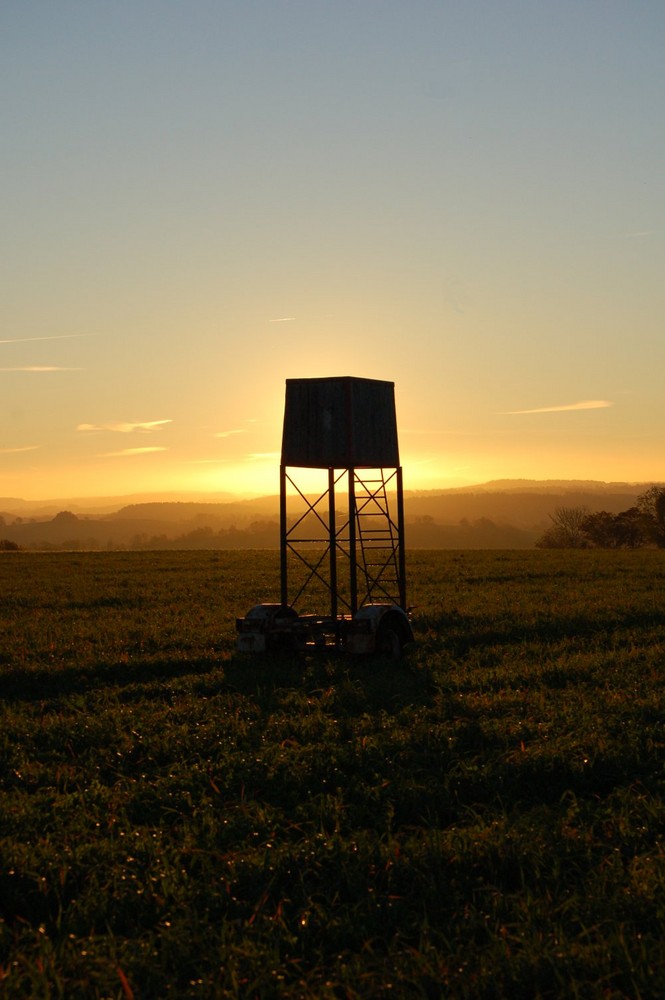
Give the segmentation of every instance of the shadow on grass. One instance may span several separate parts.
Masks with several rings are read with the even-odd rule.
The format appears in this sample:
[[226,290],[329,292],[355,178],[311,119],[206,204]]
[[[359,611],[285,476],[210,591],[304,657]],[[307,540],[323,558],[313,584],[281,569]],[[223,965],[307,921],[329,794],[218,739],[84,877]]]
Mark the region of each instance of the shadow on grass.
[[533,623],[508,623],[498,628],[493,622],[474,616],[442,616],[436,619],[422,618],[419,624],[421,628],[439,634],[442,642],[457,656],[462,657],[481,646],[544,644],[600,635],[610,635],[624,631],[665,627],[665,613],[660,611],[645,612],[629,612],[601,618],[582,616],[548,619]]
[[8,702],[37,702],[63,698],[72,695],[80,695],[105,688],[121,688],[139,685],[151,685],[193,675],[207,675],[223,666],[223,660],[211,657],[200,657],[187,660],[152,659],[146,662],[124,662],[96,664],[85,667],[34,667],[3,669],[0,673],[0,698]]
[[194,682],[194,694],[210,696],[226,693],[239,694],[255,702],[265,712],[283,703],[283,693],[289,690],[306,697],[308,693],[334,690],[347,712],[355,712],[397,708],[409,704],[430,704],[436,690],[428,670],[412,668],[409,660],[397,663],[379,658],[353,658],[345,655],[308,657],[291,654],[272,654],[256,655],[220,653],[177,660],[161,656],[117,662],[65,667],[26,666],[0,669],[0,698],[6,702],[52,702],[104,690],[122,692],[123,699],[137,700],[158,695],[162,685],[165,697],[178,697],[171,687],[174,681],[188,679]]
[[347,654],[331,655],[282,655],[248,656],[244,654],[234,654],[224,666],[224,679],[226,688],[256,699],[266,708],[287,688],[317,697],[324,693],[334,695],[337,704],[349,715],[382,710],[397,710],[408,705],[431,705],[438,689],[429,670],[416,667],[408,651],[403,660],[398,662],[379,657],[355,657]]

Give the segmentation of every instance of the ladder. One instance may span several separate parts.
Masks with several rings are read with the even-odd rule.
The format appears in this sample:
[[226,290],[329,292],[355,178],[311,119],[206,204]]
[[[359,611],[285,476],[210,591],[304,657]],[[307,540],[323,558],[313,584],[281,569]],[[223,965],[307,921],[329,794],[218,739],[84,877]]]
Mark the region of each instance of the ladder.
[[388,492],[387,488],[395,473],[386,478],[383,469],[379,478],[367,478],[354,469],[355,519],[359,558],[357,564],[364,580],[365,594],[359,604],[388,601],[397,604],[401,604],[400,565],[400,532],[390,512]]

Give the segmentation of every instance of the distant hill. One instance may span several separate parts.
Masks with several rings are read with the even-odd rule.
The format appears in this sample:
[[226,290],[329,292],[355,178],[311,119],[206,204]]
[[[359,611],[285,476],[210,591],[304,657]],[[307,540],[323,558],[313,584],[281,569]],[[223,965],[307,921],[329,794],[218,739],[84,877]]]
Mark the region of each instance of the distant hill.
[[95,515],[99,516],[117,511],[124,506],[155,502],[220,502],[237,501],[241,499],[238,495],[227,491],[208,493],[203,493],[188,491],[179,491],[157,495],[150,493],[79,498],[75,497],[40,500],[27,500],[20,498],[12,498],[0,497],[0,516],[22,516],[37,517],[46,519],[63,510],[69,510],[78,514]]
[[442,489],[432,489],[424,491],[408,491],[412,495],[420,496],[427,494],[445,495],[491,493],[525,493],[529,492],[553,494],[584,493],[614,493],[639,495],[654,483],[605,482],[588,480],[548,480],[502,479],[475,485]]
[[[279,498],[275,495],[242,500],[229,494],[184,494],[160,498],[125,497],[113,508],[111,497],[88,500],[34,502],[0,498],[0,536],[25,548],[135,549],[154,548],[252,548],[277,547],[279,539]],[[588,481],[563,481],[499,480],[463,488],[405,492],[406,548],[523,548],[533,546],[550,522],[550,515],[560,506],[585,506],[591,511],[606,510],[614,514],[633,506],[637,497],[653,484],[607,483]]]
[[[228,491],[210,492],[179,491],[170,493],[88,497],[70,497],[40,500],[30,500],[12,497],[0,497],[0,516],[8,517],[27,516],[46,520],[64,509],[82,516],[100,516],[118,513],[123,510],[134,510],[138,507],[160,509],[164,513],[168,504],[185,511],[186,506],[215,505],[220,504],[244,508],[252,506],[265,511],[273,504],[279,504],[277,495],[244,497]],[[566,495],[572,493],[638,495],[654,483],[610,483],[582,480],[548,480],[502,479],[461,487],[420,490],[405,490],[405,498],[485,494],[492,493],[540,493],[552,495]]]
[[228,502],[194,501],[173,502],[165,501],[153,501],[145,503],[135,503],[123,507],[107,518],[129,520],[136,518],[153,518],[164,521],[177,522],[210,517],[229,523],[237,520],[245,521],[257,516],[275,515],[279,508],[279,496],[264,496],[248,500],[240,500],[236,498]]
[[484,490],[463,492],[451,491],[437,493],[405,495],[405,515],[411,519],[430,517],[441,524],[454,524],[464,519],[473,521],[484,517],[499,523],[532,530],[541,528],[549,523],[549,516],[558,506],[582,506],[593,510],[606,510],[612,513],[617,513],[634,505],[636,499],[647,487],[627,488],[621,492],[581,489],[564,489]]

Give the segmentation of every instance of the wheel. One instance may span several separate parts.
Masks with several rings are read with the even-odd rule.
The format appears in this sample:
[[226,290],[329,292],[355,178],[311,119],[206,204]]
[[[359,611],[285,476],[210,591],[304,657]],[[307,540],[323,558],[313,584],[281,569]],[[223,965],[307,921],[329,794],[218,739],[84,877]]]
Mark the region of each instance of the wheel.
[[291,654],[297,651],[297,644],[295,638],[291,633],[274,633],[267,636],[267,651],[278,656]]
[[384,658],[396,661],[400,660],[402,655],[402,643],[401,638],[396,629],[388,624],[380,624],[376,634],[376,653]]

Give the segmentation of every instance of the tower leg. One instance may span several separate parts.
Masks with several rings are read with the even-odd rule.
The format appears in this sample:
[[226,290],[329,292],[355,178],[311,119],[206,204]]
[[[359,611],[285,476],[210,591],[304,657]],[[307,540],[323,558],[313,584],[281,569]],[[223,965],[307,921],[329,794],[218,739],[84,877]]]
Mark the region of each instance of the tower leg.
[[399,547],[398,564],[400,605],[406,612],[406,574],[405,555],[404,532],[404,508],[402,468],[400,465],[396,471],[398,531],[398,543]]
[[355,469],[351,467],[348,471],[348,519],[349,543],[350,610],[354,616],[358,609],[357,562],[357,541],[356,524],[357,518],[355,488]]
[[329,563],[330,597],[331,601],[330,612],[331,618],[336,619],[338,610],[337,601],[337,554],[336,531],[335,492],[335,468],[328,468],[328,499],[329,509],[328,513],[329,531]]
[[288,605],[287,559],[287,527],[286,504],[286,469],[284,465],[280,465],[280,581],[281,605]]

